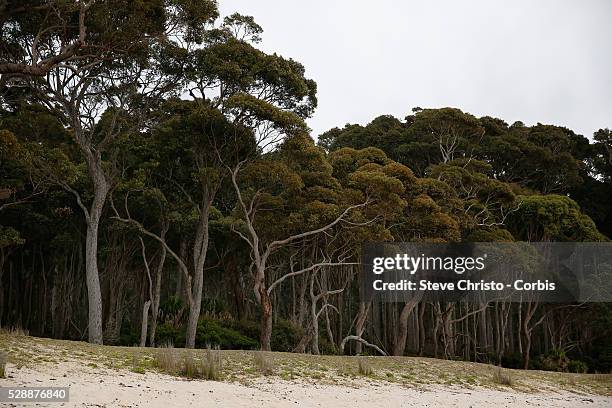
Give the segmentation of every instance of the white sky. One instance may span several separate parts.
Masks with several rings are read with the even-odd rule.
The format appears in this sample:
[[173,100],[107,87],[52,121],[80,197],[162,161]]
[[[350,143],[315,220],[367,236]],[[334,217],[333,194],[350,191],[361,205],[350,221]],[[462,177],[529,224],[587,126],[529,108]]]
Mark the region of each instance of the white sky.
[[306,67],[307,76],[317,81],[319,106],[308,123],[315,136],[335,126],[341,127],[348,123],[366,124],[380,114],[391,114],[402,119],[415,107],[456,107],[478,116],[489,115],[502,118],[509,123],[520,120],[529,125],[539,122],[566,126],[588,137],[597,129],[612,126],[612,0],[426,0],[373,0],[219,0],[222,16],[237,12],[252,16],[264,28],[262,49],[296,59]]

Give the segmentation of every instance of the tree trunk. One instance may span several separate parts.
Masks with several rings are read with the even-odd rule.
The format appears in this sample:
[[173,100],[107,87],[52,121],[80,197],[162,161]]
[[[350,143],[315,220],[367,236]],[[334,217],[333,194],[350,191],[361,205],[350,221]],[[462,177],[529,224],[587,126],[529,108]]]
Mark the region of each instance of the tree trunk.
[[209,235],[208,227],[209,223],[208,219],[211,202],[205,193],[202,207],[194,244],[194,252],[193,256],[194,268],[193,280],[191,290],[191,299],[189,311],[186,340],[186,348],[195,348],[195,342],[198,322],[200,314],[202,297],[204,266],[207,254]]
[[261,296],[262,314],[262,320],[260,340],[261,346],[261,351],[271,351],[272,320],[272,303],[264,284],[261,289],[260,292]]
[[151,302],[152,301],[148,300],[144,303],[143,307],[142,318],[141,330],[140,343],[140,347],[145,347],[146,343],[147,334],[149,309],[151,305]]
[[[366,302],[359,302],[359,308],[358,315],[355,326],[356,337],[361,337],[363,334],[366,320],[369,309],[369,303],[366,307]],[[358,342],[355,350],[356,354],[360,354],[362,351],[362,343]]]
[[[161,286],[162,274],[165,262],[167,252],[166,248],[162,244],[160,259],[156,270],[155,279],[155,288],[153,298],[151,313],[150,343],[150,347],[155,347],[155,338],[157,325],[157,321],[159,313],[160,302],[161,294]],[[165,231],[163,231],[161,236],[163,240],[165,237]]]
[[[86,260],[86,282],[88,294],[88,339],[90,343],[103,344],[102,315],[102,306],[101,293],[97,260],[98,238],[98,230],[101,211],[100,207],[100,211],[92,212],[90,218],[87,223],[86,242],[86,250],[85,254]],[[98,205],[101,207],[104,202],[92,203],[92,210]]]
[[400,314],[399,319],[399,325],[394,344],[393,351],[393,356],[403,356],[406,345],[407,338],[408,320],[419,300],[417,297],[415,297],[405,304]]

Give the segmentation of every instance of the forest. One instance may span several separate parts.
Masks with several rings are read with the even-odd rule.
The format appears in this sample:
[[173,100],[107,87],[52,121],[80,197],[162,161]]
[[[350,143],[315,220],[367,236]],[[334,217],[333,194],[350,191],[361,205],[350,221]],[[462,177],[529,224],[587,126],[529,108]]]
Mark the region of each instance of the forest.
[[491,363],[514,368],[606,373],[612,371],[612,305],[607,303],[562,304],[494,302],[483,304],[428,302],[389,303],[365,302],[360,291],[360,261],[363,242],[582,242],[609,241],[612,236],[612,131],[604,128],[583,136],[565,127],[540,123],[530,126],[493,117],[477,117],[456,108],[406,108],[407,117],[379,116],[366,125],[350,124],[313,136],[306,123],[317,107],[317,85],[300,62],[259,49],[263,29],[251,17],[239,14],[220,17],[216,2],[207,0],[8,1],[0,1],[0,327],[19,327],[34,336],[88,341],[96,344],[153,346],[167,344],[189,348],[256,349],[318,354],[375,354],[423,356]]

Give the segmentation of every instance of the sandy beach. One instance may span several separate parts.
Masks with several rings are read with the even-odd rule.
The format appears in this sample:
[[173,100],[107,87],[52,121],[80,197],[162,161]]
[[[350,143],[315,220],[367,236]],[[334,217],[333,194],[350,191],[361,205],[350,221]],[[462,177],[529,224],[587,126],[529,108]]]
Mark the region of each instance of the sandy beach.
[[[307,407],[344,407],[363,408],[383,405],[387,407],[528,407],[612,407],[612,397],[593,395],[581,395],[564,391],[536,393],[497,390],[475,387],[468,389],[459,387],[432,385],[421,387],[413,387],[364,381],[353,386],[324,384],[308,381],[287,381],[273,377],[265,377],[244,383],[195,380],[187,380],[163,374],[149,372],[140,374],[125,370],[111,370],[103,368],[92,368],[84,364],[71,362],[54,365],[44,365],[37,369],[9,366],[10,378],[0,380],[1,386],[70,386],[70,403],[27,404],[39,407],[147,407],[156,408],[179,407],[286,407],[294,406]],[[20,406],[16,404],[7,404],[13,407]]]

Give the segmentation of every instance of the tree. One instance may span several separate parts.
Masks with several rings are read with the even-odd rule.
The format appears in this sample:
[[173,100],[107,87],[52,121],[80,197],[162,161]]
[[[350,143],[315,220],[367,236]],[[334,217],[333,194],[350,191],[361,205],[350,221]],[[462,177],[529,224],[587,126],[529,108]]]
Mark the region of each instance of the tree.
[[[175,50],[177,46],[170,39],[179,34],[189,36],[203,31],[207,23],[218,15],[211,2],[204,2],[197,9],[187,2],[164,8],[162,4],[140,5],[109,1],[105,2],[79,2],[78,40],[73,43],[70,34],[66,38],[62,32],[35,26],[27,32],[16,32],[11,40],[17,42],[23,37],[26,45],[18,57],[27,60],[18,64],[39,65],[39,44],[43,42],[56,57],[43,58],[41,72],[33,73],[43,77],[27,76],[19,79],[32,93],[32,97],[58,116],[63,124],[70,129],[73,141],[78,148],[87,168],[87,173],[93,192],[90,202],[86,202],[80,193],[63,180],[55,180],[73,194],[84,215],[87,227],[85,251],[89,309],[89,342],[103,343],[102,320],[102,305],[98,267],[98,231],[105,203],[113,182],[112,165],[105,163],[113,143],[129,127],[136,128],[140,127],[148,106],[176,86],[176,80],[167,70],[159,55]],[[98,39],[83,48],[86,26],[91,26],[89,36]],[[51,4],[41,17],[40,24],[46,24],[46,14],[56,11]],[[73,9],[69,7],[56,13],[71,13]],[[162,17],[153,17],[160,11]],[[32,29],[39,34],[31,36]],[[32,55],[24,56],[30,49]],[[69,32],[73,28],[68,24]],[[166,75],[159,75],[164,70]]]

